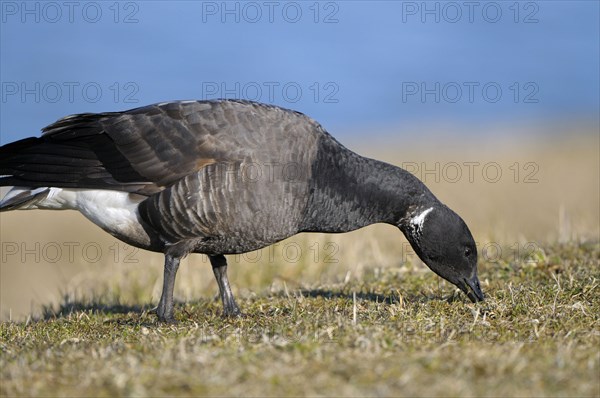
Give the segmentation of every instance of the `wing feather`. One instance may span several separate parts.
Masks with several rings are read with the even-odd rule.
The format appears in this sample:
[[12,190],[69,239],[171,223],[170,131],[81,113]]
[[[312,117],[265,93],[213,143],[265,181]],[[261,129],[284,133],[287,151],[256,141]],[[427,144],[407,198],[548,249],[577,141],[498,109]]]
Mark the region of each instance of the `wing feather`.
[[[44,128],[41,138],[30,138],[0,147],[0,175],[7,176],[0,179],[0,185],[48,186],[51,182],[55,186],[110,189],[119,189],[145,194],[155,193],[210,164],[221,162],[235,163],[254,159],[273,151],[277,156],[277,135],[314,127],[316,123],[300,113],[273,106],[244,101],[226,100],[209,101],[180,101],[151,105],[122,112],[88,113],[67,116]],[[308,122],[299,124],[299,117]]]

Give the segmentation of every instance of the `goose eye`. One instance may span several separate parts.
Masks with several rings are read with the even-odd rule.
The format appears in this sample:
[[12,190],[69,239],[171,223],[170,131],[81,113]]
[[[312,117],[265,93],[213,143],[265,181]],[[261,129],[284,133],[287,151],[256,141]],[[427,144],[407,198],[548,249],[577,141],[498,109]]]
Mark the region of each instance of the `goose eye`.
[[470,257],[472,253],[471,249],[467,247],[464,251],[465,257]]

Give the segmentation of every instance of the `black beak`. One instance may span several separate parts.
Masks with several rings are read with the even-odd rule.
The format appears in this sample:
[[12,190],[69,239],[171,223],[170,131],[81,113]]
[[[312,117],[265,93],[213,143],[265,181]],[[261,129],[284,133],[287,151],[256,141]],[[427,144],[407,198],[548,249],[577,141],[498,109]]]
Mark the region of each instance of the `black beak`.
[[462,283],[459,287],[468,297],[473,303],[484,300],[484,295],[481,289],[479,280],[475,274],[471,279],[463,278]]

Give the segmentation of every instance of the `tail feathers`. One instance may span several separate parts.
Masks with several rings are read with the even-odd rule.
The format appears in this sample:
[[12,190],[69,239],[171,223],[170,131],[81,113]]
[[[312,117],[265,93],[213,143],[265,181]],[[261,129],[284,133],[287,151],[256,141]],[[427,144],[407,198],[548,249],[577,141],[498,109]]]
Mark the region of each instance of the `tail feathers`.
[[0,185],[47,187],[63,183],[67,185],[74,185],[80,182],[90,180],[90,182],[111,180],[112,176],[106,171],[94,152],[82,145],[67,145],[60,143],[56,144],[41,138],[29,138],[11,143],[0,147]]
[[102,189],[113,189],[131,192],[153,192],[159,190],[156,186],[134,170],[127,160],[119,151],[112,140],[105,134],[96,134],[69,140],[61,135],[59,140],[52,137],[28,138],[1,146],[0,151],[0,186],[83,188]]
[[24,209],[35,209],[37,204],[47,198],[51,191],[51,188],[47,187],[32,188],[20,187],[15,187],[9,191],[0,202],[0,212],[4,211]]

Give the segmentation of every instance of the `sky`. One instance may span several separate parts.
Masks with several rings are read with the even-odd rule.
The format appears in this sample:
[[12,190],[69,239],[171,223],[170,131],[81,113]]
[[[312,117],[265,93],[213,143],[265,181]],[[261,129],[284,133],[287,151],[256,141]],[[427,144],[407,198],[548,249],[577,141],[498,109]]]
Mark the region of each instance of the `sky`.
[[158,102],[179,99],[245,98],[296,109],[313,117],[340,138],[358,131],[384,131],[391,126],[444,123],[478,126],[506,123],[546,123],[559,120],[585,120],[598,126],[600,103],[600,2],[596,1],[426,1],[262,1],[0,1],[0,144],[39,134],[41,128],[68,114],[123,110]]

